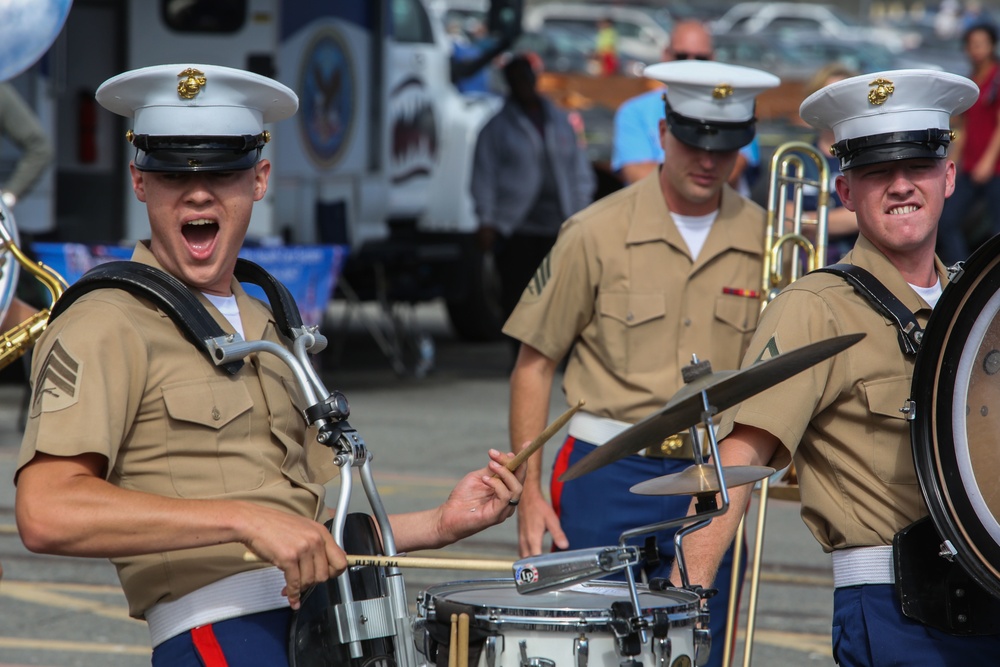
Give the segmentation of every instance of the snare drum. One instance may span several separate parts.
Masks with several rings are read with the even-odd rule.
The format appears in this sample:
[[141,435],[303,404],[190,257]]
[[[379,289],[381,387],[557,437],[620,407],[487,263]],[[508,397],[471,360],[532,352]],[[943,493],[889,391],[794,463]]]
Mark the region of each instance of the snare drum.
[[[511,579],[452,582],[430,587],[419,595],[413,638],[429,664],[447,667],[452,614],[469,614],[469,667],[576,666],[619,667],[623,658],[617,653],[612,610],[613,603],[630,601],[629,589],[624,582],[586,582],[562,590],[533,595],[520,595]],[[640,649],[643,655],[650,656],[655,652],[654,664],[676,667],[689,667],[694,664],[696,648],[696,625],[699,619],[699,597],[692,592],[680,589],[653,591],[639,585],[638,593],[642,614],[648,623],[646,644]],[[657,627],[656,638],[653,632],[654,622]]]

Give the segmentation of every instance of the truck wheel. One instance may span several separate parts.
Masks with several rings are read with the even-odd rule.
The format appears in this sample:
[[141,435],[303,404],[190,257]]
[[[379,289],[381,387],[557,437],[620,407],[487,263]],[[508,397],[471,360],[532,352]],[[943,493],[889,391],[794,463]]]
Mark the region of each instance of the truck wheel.
[[446,305],[452,327],[460,339],[470,342],[487,342],[499,340],[502,336],[503,316],[500,299],[501,291],[499,277],[491,253],[483,253],[476,251],[474,260],[468,263],[465,273],[468,281],[467,288],[461,298],[447,300]]

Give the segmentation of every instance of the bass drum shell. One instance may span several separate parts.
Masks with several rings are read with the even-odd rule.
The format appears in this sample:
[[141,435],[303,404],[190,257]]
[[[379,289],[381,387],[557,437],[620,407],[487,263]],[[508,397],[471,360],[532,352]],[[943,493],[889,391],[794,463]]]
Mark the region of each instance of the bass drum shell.
[[973,579],[995,597],[1000,598],[1000,412],[1000,235],[989,240],[965,262],[964,269],[945,289],[927,325],[915,365],[911,391],[916,416],[911,425],[913,454],[919,483],[932,520],[941,538],[954,546],[956,560]]
[[[300,609],[293,613],[289,636],[289,667],[328,667],[332,665],[356,667],[396,667],[395,637],[385,637],[360,641],[362,657],[352,659],[348,646],[340,642],[334,608],[342,602],[336,578],[309,589],[302,599]],[[385,555],[373,518],[365,513],[347,514],[344,530],[344,547],[348,554]],[[356,566],[349,568],[342,576],[349,577],[352,595],[355,601],[383,598],[389,595],[385,567]],[[328,529],[332,521],[326,523]]]
[[[455,581],[428,588],[420,594],[414,630],[415,641],[428,663],[444,667],[449,663],[451,614],[469,614],[469,665],[483,667],[522,667],[520,643],[525,641],[528,660],[539,658],[552,661],[557,665],[578,665],[575,653],[581,639],[585,639],[589,655],[587,662],[591,667],[619,667],[622,657],[617,654],[611,607],[615,603],[630,600],[628,586],[622,582],[588,582],[557,591],[526,595],[518,593],[512,579]],[[666,665],[694,665],[695,647],[694,632],[699,616],[699,597],[692,592],[679,589],[653,591],[639,585],[639,600],[644,617],[652,625],[654,613],[660,612],[669,619],[670,658]],[[650,646],[642,646],[642,661],[649,655]],[[491,662],[489,642],[493,644],[494,658]]]

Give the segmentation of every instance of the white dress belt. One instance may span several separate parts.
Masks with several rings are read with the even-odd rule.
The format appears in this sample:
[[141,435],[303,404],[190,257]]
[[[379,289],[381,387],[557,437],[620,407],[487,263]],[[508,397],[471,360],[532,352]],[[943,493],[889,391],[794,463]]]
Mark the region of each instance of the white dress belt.
[[832,556],[834,584],[837,588],[871,584],[894,584],[893,546],[871,546],[834,550]]
[[280,594],[285,585],[284,573],[275,566],[236,574],[214,582],[172,601],[158,603],[146,611],[145,615],[151,636],[151,643],[154,648],[165,641],[182,633],[197,627],[246,615],[287,607],[288,599]]
[[596,446],[602,445],[633,425],[629,423],[597,416],[590,413],[578,411],[571,418],[568,424],[568,432],[570,436]]

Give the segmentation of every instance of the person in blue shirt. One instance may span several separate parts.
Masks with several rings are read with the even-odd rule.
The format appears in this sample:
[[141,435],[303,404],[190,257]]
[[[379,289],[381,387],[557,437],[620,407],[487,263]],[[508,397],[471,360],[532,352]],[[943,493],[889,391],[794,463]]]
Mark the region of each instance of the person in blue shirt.
[[[614,119],[612,157],[611,168],[626,185],[636,182],[659,166],[663,162],[664,153],[659,140],[660,134],[659,123],[664,120],[663,89],[657,88],[627,100],[619,106]],[[685,20],[676,24],[671,36],[670,46],[664,51],[664,61],[693,59],[698,60],[714,60],[714,52],[711,34],[704,24],[696,20]],[[760,170],[760,150],[756,135],[750,144],[742,148],[728,183],[745,196],[749,196]]]

